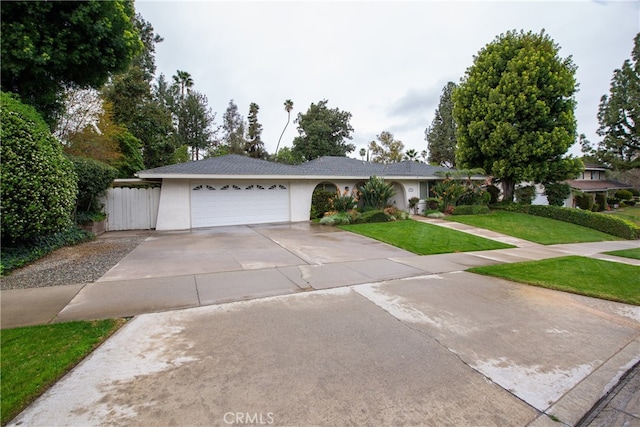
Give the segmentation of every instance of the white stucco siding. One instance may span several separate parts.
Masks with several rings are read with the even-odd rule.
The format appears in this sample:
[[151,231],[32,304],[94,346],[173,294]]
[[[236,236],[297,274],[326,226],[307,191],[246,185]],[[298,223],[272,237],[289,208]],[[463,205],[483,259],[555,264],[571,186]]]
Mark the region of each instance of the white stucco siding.
[[310,210],[313,191],[317,183],[306,181],[291,181],[290,199],[291,219],[292,222],[308,221],[310,218]]
[[191,228],[190,191],[189,182],[185,180],[163,179],[160,197],[156,230],[183,230]]

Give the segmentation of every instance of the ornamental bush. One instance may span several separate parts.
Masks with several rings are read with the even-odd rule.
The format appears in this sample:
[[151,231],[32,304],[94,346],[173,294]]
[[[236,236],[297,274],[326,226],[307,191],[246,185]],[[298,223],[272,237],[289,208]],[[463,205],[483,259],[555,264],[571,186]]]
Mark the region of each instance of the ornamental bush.
[[576,195],[576,206],[583,210],[589,210],[589,211],[593,210],[594,202],[594,196],[588,193],[581,193]]
[[616,191],[615,196],[616,198],[622,200],[630,200],[633,198],[633,194],[631,191],[623,189]]
[[549,205],[556,206],[563,206],[566,199],[570,196],[571,192],[571,187],[565,183],[556,182],[554,183],[549,183],[545,184],[545,194],[547,198]]
[[383,178],[372,176],[365,184],[358,189],[360,197],[363,202],[365,210],[372,209],[381,210],[388,206],[390,200],[395,194],[392,184],[386,184]]
[[331,204],[331,200],[335,193],[322,189],[318,189],[313,192],[312,198],[312,202],[310,214],[310,219],[314,219],[321,218],[326,214],[324,213],[331,211],[332,207]]
[[38,237],[52,234],[69,228],[73,223],[72,219],[77,193],[77,178],[71,163],[63,154],[61,145],[51,133],[45,122],[33,107],[25,105],[9,94],[2,92],[0,96],[0,121],[2,125],[0,131],[0,157],[2,161],[0,168],[0,196],[2,213],[1,222],[2,243],[10,245]]
[[522,204],[530,205],[535,198],[536,194],[536,188],[532,185],[525,186],[519,187],[515,190],[515,195],[517,203]]
[[78,181],[77,213],[96,213],[101,212],[102,208],[98,202],[98,198],[104,195],[107,189],[118,175],[117,169],[99,161],[85,157],[69,156],[74,166]]

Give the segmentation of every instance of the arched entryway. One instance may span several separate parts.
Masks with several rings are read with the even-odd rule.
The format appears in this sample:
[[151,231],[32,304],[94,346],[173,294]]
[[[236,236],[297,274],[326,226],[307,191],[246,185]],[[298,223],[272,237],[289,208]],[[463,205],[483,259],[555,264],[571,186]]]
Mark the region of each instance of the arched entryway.
[[311,200],[310,215],[310,219],[320,218],[330,209],[329,198],[336,194],[338,187],[333,183],[326,181],[318,184],[314,189]]
[[405,190],[403,185],[397,182],[392,182],[390,183],[393,187],[395,194],[390,201],[390,205],[398,209],[403,210],[407,210],[408,201],[406,195]]

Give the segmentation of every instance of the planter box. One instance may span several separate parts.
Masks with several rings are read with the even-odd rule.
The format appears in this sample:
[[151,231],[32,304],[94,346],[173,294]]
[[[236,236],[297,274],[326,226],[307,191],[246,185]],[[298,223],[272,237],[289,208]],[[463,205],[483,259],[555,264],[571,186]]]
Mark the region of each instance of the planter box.
[[106,232],[106,219],[104,220],[95,222],[93,221],[86,224],[80,225],[81,228],[92,233],[96,235],[98,235],[102,234]]

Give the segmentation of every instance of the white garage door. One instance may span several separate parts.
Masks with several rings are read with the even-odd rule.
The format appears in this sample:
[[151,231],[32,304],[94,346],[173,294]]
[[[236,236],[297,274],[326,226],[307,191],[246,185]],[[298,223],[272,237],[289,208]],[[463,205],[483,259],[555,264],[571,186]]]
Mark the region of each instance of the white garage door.
[[286,222],[290,220],[289,197],[289,185],[285,182],[258,183],[252,182],[237,182],[209,183],[203,182],[191,184],[191,220],[193,228],[230,225],[268,223],[273,222]]

